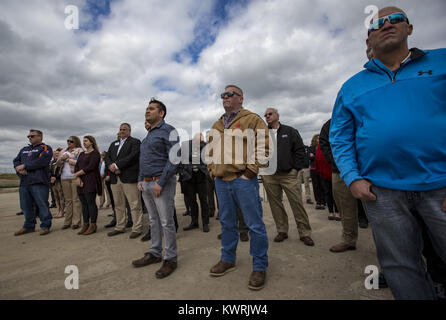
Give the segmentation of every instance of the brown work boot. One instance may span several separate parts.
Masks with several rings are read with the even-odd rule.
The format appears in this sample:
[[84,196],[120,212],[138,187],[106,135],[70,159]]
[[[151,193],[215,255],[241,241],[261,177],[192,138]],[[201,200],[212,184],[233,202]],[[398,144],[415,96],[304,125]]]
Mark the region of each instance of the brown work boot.
[[286,232],[279,232],[277,236],[274,238],[274,242],[281,242],[288,238],[288,236]]
[[330,250],[330,251],[335,253],[344,252],[348,250],[356,250],[356,247],[352,245],[345,243],[341,242],[343,243],[340,243],[331,247]]
[[170,275],[177,267],[177,262],[176,262],[172,260],[163,260],[163,264],[162,266],[155,274],[158,279],[164,278]]
[[34,230],[27,229],[23,228],[22,228],[13,234],[16,236],[22,235],[24,234],[34,232]]
[[91,223],[89,226],[89,227],[86,232],[83,233],[83,235],[90,235],[96,232],[97,228],[97,227],[96,223]]
[[228,263],[223,261],[219,261],[215,266],[210,269],[210,275],[216,277],[225,275],[225,274],[234,270],[235,270],[235,264]]
[[154,256],[150,253],[145,253],[144,257],[136,260],[132,261],[132,265],[135,267],[141,267],[149,265],[154,263],[158,263],[162,261],[161,257],[156,257]]
[[250,289],[255,290],[259,290],[263,288],[265,283],[266,273],[265,271],[253,271],[250,276],[248,287]]
[[314,246],[314,243],[312,239],[310,238],[312,237],[306,236],[302,237],[299,239],[303,242],[304,242],[305,245],[310,246]]
[[42,228],[40,231],[40,235],[43,236],[41,235],[46,235],[50,233],[50,230],[46,228]]
[[87,231],[87,230],[89,227],[89,223],[84,223],[81,229],[77,234],[80,235]]

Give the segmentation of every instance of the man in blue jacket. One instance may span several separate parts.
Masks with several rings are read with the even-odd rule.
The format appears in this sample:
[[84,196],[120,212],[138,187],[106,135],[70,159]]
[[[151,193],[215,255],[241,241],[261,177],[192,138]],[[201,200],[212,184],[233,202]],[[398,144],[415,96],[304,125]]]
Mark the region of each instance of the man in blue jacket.
[[49,209],[48,196],[49,196],[50,176],[50,170],[49,166],[52,156],[52,148],[42,142],[43,134],[40,130],[31,129],[28,136],[30,144],[20,150],[17,156],[13,161],[14,167],[20,178],[20,186],[19,190],[20,200],[20,205],[25,217],[25,222],[22,228],[14,234],[15,236],[22,235],[27,233],[34,232],[36,221],[36,217],[34,209],[34,202],[39,210],[39,219],[41,220],[40,231],[40,235],[47,235],[50,231],[52,216]]
[[340,90],[333,110],[330,134],[330,141],[334,158],[343,179],[355,197],[365,200],[377,249],[378,259],[395,299],[436,299],[435,291],[421,255],[423,244],[419,219],[423,220],[433,244],[442,261],[446,261],[446,92],[446,49],[424,51],[414,48],[409,50],[407,40],[414,30],[405,13],[397,7],[387,7],[380,10],[370,27],[367,43],[372,48],[375,58],[365,64],[366,69],[349,79]]

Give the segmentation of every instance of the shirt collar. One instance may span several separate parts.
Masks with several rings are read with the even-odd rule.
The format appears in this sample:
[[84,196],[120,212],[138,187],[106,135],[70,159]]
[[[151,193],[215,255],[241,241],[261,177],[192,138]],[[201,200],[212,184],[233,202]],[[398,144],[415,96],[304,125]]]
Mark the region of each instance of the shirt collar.
[[165,123],[164,119],[154,127],[150,127],[148,132],[150,132],[157,128],[158,128],[162,127]]

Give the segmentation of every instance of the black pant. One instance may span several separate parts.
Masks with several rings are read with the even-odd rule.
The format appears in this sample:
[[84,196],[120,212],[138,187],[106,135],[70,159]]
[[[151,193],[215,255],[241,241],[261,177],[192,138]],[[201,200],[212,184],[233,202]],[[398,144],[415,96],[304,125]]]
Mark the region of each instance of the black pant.
[[327,205],[329,212],[329,213],[337,212],[338,212],[338,210],[335,202],[333,197],[332,186],[332,182],[321,177],[320,177],[323,190],[324,191],[325,201]]
[[358,220],[363,222],[368,223],[368,218],[366,214],[365,210],[362,204],[362,201],[358,199],[357,201],[358,205]]
[[310,174],[312,182],[313,187],[313,191],[316,203],[316,204],[321,205],[325,205],[325,198],[321,181],[322,178],[319,175],[315,170],[310,170]]
[[[209,176],[208,175],[206,179],[207,181],[207,194],[209,211],[210,215],[213,215],[214,214],[216,209],[215,200],[214,193],[215,195],[215,183],[213,179]],[[217,200],[217,209],[218,207],[218,198]]]
[[79,198],[82,204],[82,209],[83,219],[84,223],[96,223],[98,214],[98,209],[96,203],[96,198],[97,194],[95,191],[91,193],[79,194]]
[[191,212],[191,217],[192,219],[191,224],[198,225],[198,204],[196,200],[197,193],[199,198],[201,208],[202,222],[203,226],[209,224],[209,211],[207,195],[207,186],[206,175],[200,171],[193,174],[191,180],[184,181],[184,194],[186,200],[189,204]]
[[115,212],[115,207],[113,195],[111,187],[111,185],[110,181],[105,181],[105,185],[108,191],[108,192],[110,199],[111,207],[112,205],[113,212]]

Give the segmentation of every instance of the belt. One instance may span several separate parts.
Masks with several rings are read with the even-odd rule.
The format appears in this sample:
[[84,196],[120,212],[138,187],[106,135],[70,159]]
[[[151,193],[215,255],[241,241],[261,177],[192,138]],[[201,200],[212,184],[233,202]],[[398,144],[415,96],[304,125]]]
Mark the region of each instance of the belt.
[[160,178],[160,176],[155,176],[157,177],[144,177],[144,181],[146,182],[150,182],[155,180],[159,180]]

